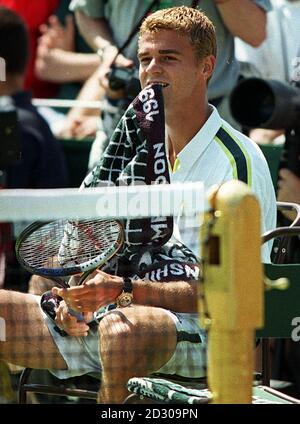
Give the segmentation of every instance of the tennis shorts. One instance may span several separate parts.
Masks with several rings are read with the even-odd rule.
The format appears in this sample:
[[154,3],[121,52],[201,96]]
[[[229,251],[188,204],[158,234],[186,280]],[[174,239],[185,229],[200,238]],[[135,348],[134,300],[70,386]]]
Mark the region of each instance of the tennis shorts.
[[[168,374],[174,374],[185,377],[194,378],[202,377],[206,376],[206,339],[205,332],[199,327],[199,314],[177,313],[166,310],[165,311],[174,321],[177,331],[177,345],[174,353],[170,360],[159,369],[155,373]],[[63,337],[54,330],[55,324],[41,309],[43,315],[47,326],[58,348],[68,367],[68,370],[49,370],[52,374],[61,379],[68,378],[90,373],[97,373],[101,374],[101,360],[99,350],[99,337],[98,328],[96,327],[90,329],[88,336],[84,337]],[[37,296],[38,303],[40,298]]]

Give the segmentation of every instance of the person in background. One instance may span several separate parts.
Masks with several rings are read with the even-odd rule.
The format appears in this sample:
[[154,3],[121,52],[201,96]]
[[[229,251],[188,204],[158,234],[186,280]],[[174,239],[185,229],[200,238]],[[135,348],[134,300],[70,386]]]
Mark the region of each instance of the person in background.
[[[24,21],[13,11],[4,7],[0,6],[0,57],[4,58],[6,66],[6,81],[0,81],[0,98],[4,96],[9,98],[16,110],[18,130],[20,137],[21,155],[19,161],[5,168],[5,187],[10,189],[17,188],[60,188],[68,186],[68,173],[64,153],[60,144],[54,137],[47,123],[32,104],[30,91],[23,89],[29,57],[29,46],[28,33]],[[11,263],[7,263],[7,267],[13,272],[7,273],[6,286],[14,286],[18,280],[14,271],[18,268],[14,254]]]
[[28,0],[0,0],[0,5],[8,8],[18,14],[25,22],[27,26],[30,50],[24,83],[24,89],[33,91],[32,92],[33,97],[42,98],[54,97],[59,87],[55,84],[43,81],[36,76],[34,70],[38,40],[40,33],[39,29],[41,25],[45,23],[51,14],[53,14],[59,4],[60,0],[52,0],[34,1],[28,2]]
[[48,125],[33,105],[30,91],[23,88],[29,56],[28,33],[24,21],[13,12],[6,8],[1,6],[0,49],[0,56],[5,60],[6,68],[6,81],[0,81],[0,96],[9,96],[17,111],[21,142],[21,157],[18,163],[6,168],[6,188],[48,188],[67,187],[67,171],[62,148],[51,132]]
[[[286,83],[295,82],[300,81],[300,0],[271,0],[273,10],[267,16],[267,36],[263,43],[258,47],[254,47],[244,42],[238,38],[235,39],[236,55],[241,65],[242,71],[244,77],[257,77],[265,79],[274,79]],[[252,139],[260,144],[266,144],[274,142],[279,143],[284,143],[284,131],[258,128],[251,130],[249,134]]]
[[[28,189],[43,188],[60,188],[68,186],[68,175],[66,163],[62,147],[54,137],[47,123],[33,105],[30,91],[24,89],[24,84],[27,73],[30,46],[28,30],[22,18],[11,9],[0,6],[0,55],[5,61],[6,79],[0,82],[0,102],[8,99],[15,111],[17,119],[15,124],[17,128],[16,132],[19,136],[21,154],[19,160],[15,163],[5,166],[2,170],[5,177],[4,187],[9,189],[22,188]],[[19,233],[28,223],[23,222],[18,226],[8,223],[0,225],[0,285],[10,290],[14,289],[25,292],[28,290],[30,274],[23,270],[16,259],[14,245],[15,239]]]
[[[41,80],[55,83],[59,85],[59,89],[55,98],[75,100],[79,93],[83,84],[93,73],[98,67],[100,63],[100,58],[85,42],[78,32],[77,28],[74,23],[73,14],[68,9],[70,0],[61,0],[58,8],[56,9],[55,14],[51,15],[46,23],[40,26],[41,35],[38,40],[38,42],[35,65],[35,73]],[[75,118],[80,115],[78,107],[55,109],[51,108],[41,107],[39,109],[51,125],[52,132],[60,138],[83,138],[95,136],[97,129],[97,122],[100,114],[99,109],[85,109],[84,119]],[[72,127],[70,127],[70,121],[72,121]]]
[[280,178],[278,182],[278,188],[277,197],[279,201],[292,202],[300,204],[300,178],[291,171],[286,168],[281,169],[279,174]]

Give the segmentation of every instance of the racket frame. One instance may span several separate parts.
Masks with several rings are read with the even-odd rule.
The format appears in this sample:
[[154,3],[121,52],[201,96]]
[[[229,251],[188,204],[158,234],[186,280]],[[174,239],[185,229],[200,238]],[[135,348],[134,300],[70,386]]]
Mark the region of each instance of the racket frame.
[[[22,267],[31,273],[37,275],[52,279],[58,282],[62,280],[56,277],[64,277],[82,273],[87,276],[92,271],[98,268],[114,256],[119,250],[123,244],[124,240],[124,231],[122,223],[117,220],[112,220],[117,223],[120,229],[118,238],[110,248],[106,250],[105,255],[101,254],[86,263],[88,265],[83,265],[79,264],[71,267],[51,268],[43,268],[30,266],[27,261],[25,261],[20,253],[20,250],[23,242],[34,232],[44,226],[57,221],[35,222],[24,229],[17,239],[15,248],[17,260],[18,260]],[[102,220],[105,221],[110,221],[106,220]]]

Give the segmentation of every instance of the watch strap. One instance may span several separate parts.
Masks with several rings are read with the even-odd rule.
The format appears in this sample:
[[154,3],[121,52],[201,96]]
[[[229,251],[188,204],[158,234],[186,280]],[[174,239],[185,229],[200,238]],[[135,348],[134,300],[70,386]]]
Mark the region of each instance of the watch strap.
[[133,287],[131,278],[127,277],[126,277],[124,278],[123,279],[123,292],[130,293],[132,293],[133,289]]

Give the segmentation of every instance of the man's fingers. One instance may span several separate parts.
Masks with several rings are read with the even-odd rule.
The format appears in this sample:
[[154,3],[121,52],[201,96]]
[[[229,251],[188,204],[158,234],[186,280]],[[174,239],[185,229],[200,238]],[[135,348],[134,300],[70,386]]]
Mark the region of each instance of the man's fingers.
[[67,29],[68,33],[73,34],[75,30],[74,20],[72,15],[67,15],[65,19],[66,31]]
[[67,332],[68,335],[80,337],[81,336],[85,336],[88,334],[89,328],[85,321],[78,321],[78,319],[74,316],[69,313],[68,310],[65,305],[57,308],[55,321],[58,327]]
[[284,179],[285,179],[292,176],[294,174],[291,171],[285,168],[282,168],[279,172],[279,176]]
[[92,312],[86,312],[82,315],[84,315],[85,322],[88,323],[93,320],[94,316]]
[[48,28],[48,25],[46,24],[41,24],[39,27],[39,29],[40,33],[45,34],[43,33],[47,32]]
[[65,295],[66,297],[66,293],[67,289],[62,289],[57,287],[53,287],[51,290],[53,295],[62,297],[63,299],[64,297]]
[[48,19],[48,22],[50,26],[56,28],[63,29],[63,27],[61,23],[60,22],[59,18],[55,15],[51,15]]

